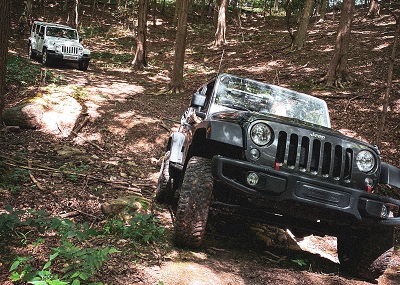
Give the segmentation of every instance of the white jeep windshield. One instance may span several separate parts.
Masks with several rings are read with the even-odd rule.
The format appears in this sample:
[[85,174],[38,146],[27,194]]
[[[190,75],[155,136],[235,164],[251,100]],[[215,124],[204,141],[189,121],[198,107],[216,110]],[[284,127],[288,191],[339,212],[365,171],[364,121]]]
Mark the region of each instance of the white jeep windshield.
[[[297,119],[303,121],[327,127],[330,127],[330,121],[327,106],[325,101],[312,96],[277,86],[263,83],[253,80],[238,77],[226,74],[221,74],[217,79],[214,104],[233,109],[250,111],[270,114]],[[213,111],[216,111],[220,108],[217,108]]]
[[46,31],[46,35],[48,36],[64,38],[75,40],[77,40],[77,31],[72,29],[63,28],[57,27],[47,27]]

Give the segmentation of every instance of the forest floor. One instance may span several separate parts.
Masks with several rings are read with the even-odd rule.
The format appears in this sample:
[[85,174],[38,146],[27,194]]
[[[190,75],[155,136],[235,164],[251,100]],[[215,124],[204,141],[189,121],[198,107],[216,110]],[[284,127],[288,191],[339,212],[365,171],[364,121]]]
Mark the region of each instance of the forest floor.
[[[1,189],[0,210],[11,204],[15,209],[30,209],[43,210],[55,216],[74,212],[73,220],[81,222],[86,221],[95,226],[103,225],[107,217],[100,211],[100,205],[111,199],[139,192],[151,201],[156,187],[160,162],[170,130],[176,127],[181,115],[187,107],[193,91],[220,71],[257,79],[297,90],[326,100],[330,111],[332,127],[346,134],[374,144],[378,128],[387,78],[388,59],[391,51],[395,23],[387,12],[383,11],[378,19],[363,19],[365,10],[357,12],[353,27],[349,58],[349,70],[355,80],[339,88],[325,88],[315,83],[326,71],[333,52],[339,15],[331,12],[325,21],[311,23],[306,47],[299,51],[292,51],[288,48],[290,41],[283,17],[263,17],[255,14],[243,14],[241,24],[228,22],[227,43],[223,48],[213,48],[213,29],[211,25],[189,24],[185,70],[185,93],[178,95],[168,93],[168,84],[173,63],[175,31],[166,19],[158,18],[156,26],[149,24],[148,43],[149,68],[138,71],[130,67],[135,48],[132,33],[111,17],[112,7],[100,5],[89,22],[88,14],[94,12],[88,6],[83,20],[84,24],[92,27],[92,34],[86,33],[84,43],[92,52],[93,57],[87,72],[78,71],[74,66],[55,66],[48,69],[59,78],[55,87],[26,86],[22,83],[9,85],[6,100],[8,108],[22,99],[35,96],[39,93],[64,92],[71,86],[79,87],[79,100],[84,107],[84,118],[90,118],[76,135],[65,135],[60,128],[50,131],[43,128],[0,134],[0,154],[2,158],[18,161],[22,158],[31,161],[33,180],[25,181],[18,192]],[[210,222],[204,247],[194,251],[175,248],[169,238],[163,245],[134,248],[127,241],[110,238],[95,240],[96,245],[116,247],[122,252],[112,255],[98,275],[98,280],[108,284],[280,284],[344,284],[359,285],[372,283],[341,275],[338,268],[334,237],[309,237],[299,244],[298,249],[277,243],[268,244],[243,221],[216,219]],[[400,68],[394,70],[394,82],[381,148],[382,160],[400,167],[400,151],[398,142],[400,138]],[[400,284],[400,263],[397,254],[386,273],[377,280],[376,284],[389,285]],[[11,247],[11,252],[0,251],[0,284],[12,284],[8,279],[9,257],[19,249]],[[53,22],[62,21],[64,16],[56,5],[35,10],[36,15]],[[27,39],[12,35],[10,50],[11,54],[27,58]],[[154,213],[170,235],[172,224],[169,210],[155,205]],[[82,169],[82,177],[72,180],[50,169]],[[24,249],[38,260],[45,260],[46,249]],[[19,15],[12,15],[16,21]],[[36,60],[31,63],[41,65]],[[272,232],[280,229],[270,228]]]

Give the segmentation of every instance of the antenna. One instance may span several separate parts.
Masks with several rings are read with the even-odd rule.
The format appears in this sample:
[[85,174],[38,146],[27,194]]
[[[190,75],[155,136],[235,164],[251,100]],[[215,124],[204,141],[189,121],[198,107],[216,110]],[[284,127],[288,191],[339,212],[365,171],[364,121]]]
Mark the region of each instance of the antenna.
[[217,74],[221,73],[220,72],[220,70],[222,63],[224,55],[224,48],[221,55],[221,56],[219,65]]

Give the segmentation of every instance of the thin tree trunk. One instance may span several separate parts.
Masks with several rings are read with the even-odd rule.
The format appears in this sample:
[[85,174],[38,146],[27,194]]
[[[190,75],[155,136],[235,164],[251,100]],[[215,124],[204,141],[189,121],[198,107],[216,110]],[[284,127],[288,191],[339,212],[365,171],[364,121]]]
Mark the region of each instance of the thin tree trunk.
[[157,22],[156,11],[157,13],[157,0],[153,0],[152,14],[153,22],[153,26],[156,26]]
[[302,16],[300,21],[298,30],[294,38],[292,49],[301,49],[304,47],[307,34],[307,31],[313,6],[314,2],[314,0],[306,0],[304,4]]
[[177,28],[175,44],[175,56],[173,70],[171,75],[170,90],[174,93],[181,93],[183,90],[183,74],[185,53],[187,32],[187,26],[188,8],[189,0],[180,0],[181,4],[179,7]]
[[141,69],[144,67],[147,67],[147,53],[146,46],[147,24],[147,18],[148,4],[148,0],[139,0],[138,15],[137,39],[137,45],[135,57],[132,63],[136,68]]
[[75,0],[74,5],[74,25],[76,29],[78,29],[79,23],[79,0]]
[[5,100],[6,80],[7,66],[8,44],[10,32],[10,25],[11,21],[10,16],[10,0],[2,0],[0,3],[0,118],[4,110]]
[[226,13],[228,4],[228,0],[219,0],[218,3],[219,3],[217,27],[215,35],[215,39],[214,46],[218,47],[226,43]]
[[341,86],[341,82],[350,81],[351,79],[347,71],[347,63],[351,29],[352,22],[354,14],[354,0],[344,0],[342,9],[342,13],[340,19],[334,54],[330,63],[328,71],[326,75],[321,81],[326,81],[326,86],[333,86],[334,84],[337,86]]
[[387,85],[383,102],[383,106],[382,113],[377,136],[376,143],[379,147],[381,145],[382,137],[386,121],[387,113],[392,85],[393,73],[394,65],[396,57],[398,44],[400,30],[400,26],[399,19],[396,15],[395,20],[396,18],[396,27],[394,39],[391,56],[389,62],[388,72]]
[[326,14],[328,6],[328,0],[321,0],[321,6],[319,18],[319,22],[320,22],[324,21]]
[[370,3],[368,12],[366,16],[366,17],[370,18],[374,18],[378,16],[379,16],[380,12],[380,5],[378,1],[376,0],[371,0]]
[[201,0],[201,10],[200,15],[201,13],[201,20],[200,18],[201,23],[205,23],[205,20],[207,15],[206,10],[207,12],[206,7],[206,2],[205,0]]

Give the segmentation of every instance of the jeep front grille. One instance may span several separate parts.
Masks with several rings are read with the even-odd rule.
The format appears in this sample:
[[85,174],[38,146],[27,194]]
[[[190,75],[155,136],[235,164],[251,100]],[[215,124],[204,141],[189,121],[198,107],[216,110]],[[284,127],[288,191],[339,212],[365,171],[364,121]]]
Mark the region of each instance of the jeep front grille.
[[352,172],[353,150],[350,148],[344,148],[340,145],[334,145],[330,142],[325,141],[315,138],[311,138],[293,133],[290,134],[284,131],[280,131],[278,135],[276,156],[275,157],[275,162],[290,169],[295,169],[299,171],[321,176],[326,177],[330,177],[336,180],[341,180],[347,183],[351,181]]
[[69,54],[78,55],[79,53],[79,48],[74,46],[62,46],[61,49],[62,53],[65,54]]

